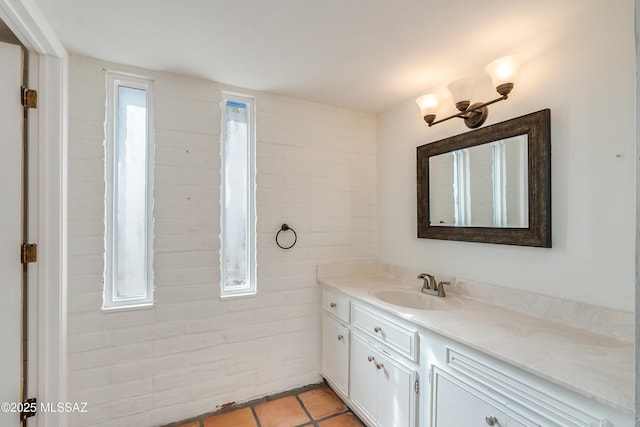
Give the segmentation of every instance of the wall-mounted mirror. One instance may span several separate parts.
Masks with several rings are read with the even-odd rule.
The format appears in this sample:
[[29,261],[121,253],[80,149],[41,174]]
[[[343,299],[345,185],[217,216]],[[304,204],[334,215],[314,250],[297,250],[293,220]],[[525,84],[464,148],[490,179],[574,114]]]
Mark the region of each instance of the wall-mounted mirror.
[[425,238],[546,247],[551,247],[550,152],[550,109],[541,111],[418,147],[417,154],[418,238]]

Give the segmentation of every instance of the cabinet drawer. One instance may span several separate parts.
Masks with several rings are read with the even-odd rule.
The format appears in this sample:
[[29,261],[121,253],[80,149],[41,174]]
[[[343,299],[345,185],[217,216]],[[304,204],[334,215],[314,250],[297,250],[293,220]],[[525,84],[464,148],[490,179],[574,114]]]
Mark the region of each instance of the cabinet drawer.
[[[507,417],[507,427],[515,426],[536,427],[544,426],[587,427],[610,425],[602,416],[592,413],[589,405],[576,405],[569,396],[555,395],[536,386],[529,385],[526,376],[515,375],[512,369],[497,362],[493,362],[483,357],[447,348],[447,365],[453,371],[449,378],[457,379],[463,387],[482,391],[479,395],[485,396],[490,394],[494,400],[502,402],[504,411]],[[621,425],[618,423],[611,423],[611,425]],[[434,368],[436,375],[438,368]]]
[[352,323],[359,328],[378,341],[383,343],[415,362],[417,360],[418,336],[417,331],[395,321],[384,317],[375,312],[354,303],[352,310]]
[[328,312],[332,314],[338,318],[348,323],[350,322],[350,300],[346,297],[330,291],[325,289],[322,296],[322,308]]
[[436,427],[462,426],[467,425],[482,426],[480,425],[511,426],[504,411],[504,403],[494,400],[462,381],[441,371],[434,366],[433,371],[433,394],[431,420],[431,426]]

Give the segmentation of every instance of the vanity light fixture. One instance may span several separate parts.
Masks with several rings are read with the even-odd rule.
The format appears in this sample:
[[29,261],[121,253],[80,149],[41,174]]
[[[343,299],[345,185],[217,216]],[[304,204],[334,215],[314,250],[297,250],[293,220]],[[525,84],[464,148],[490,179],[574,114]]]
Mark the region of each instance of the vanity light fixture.
[[495,60],[486,66],[485,70],[490,76],[496,91],[502,96],[484,103],[471,103],[471,97],[475,83],[469,79],[456,80],[448,84],[447,88],[459,112],[448,117],[435,121],[436,115],[440,100],[440,95],[431,93],[420,97],[416,100],[426,123],[429,127],[456,117],[463,119],[466,126],[473,129],[479,127],[486,121],[488,114],[488,106],[495,103],[506,99],[513,88],[515,79],[518,70],[519,60],[512,55]]

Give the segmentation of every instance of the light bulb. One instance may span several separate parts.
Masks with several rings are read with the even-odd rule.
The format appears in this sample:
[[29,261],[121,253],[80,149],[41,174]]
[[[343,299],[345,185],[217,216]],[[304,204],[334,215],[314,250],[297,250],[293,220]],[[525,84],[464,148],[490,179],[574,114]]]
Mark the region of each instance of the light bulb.
[[487,65],[485,69],[491,78],[494,86],[501,95],[507,95],[513,89],[519,65],[519,61],[517,57],[513,56],[507,56],[496,60]]
[[464,111],[469,105],[473,94],[475,82],[473,78],[463,78],[451,82],[446,86],[451,95],[456,107],[460,111]]
[[420,97],[416,100],[416,102],[420,108],[422,115],[425,116],[431,114],[436,115],[439,104],[439,96],[436,94],[430,93],[432,94],[427,94]]

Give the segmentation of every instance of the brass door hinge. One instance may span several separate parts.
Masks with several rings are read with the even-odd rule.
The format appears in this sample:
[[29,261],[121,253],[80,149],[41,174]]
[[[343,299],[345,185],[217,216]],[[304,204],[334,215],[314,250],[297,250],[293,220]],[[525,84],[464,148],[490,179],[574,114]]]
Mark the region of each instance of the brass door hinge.
[[30,398],[22,402],[22,409],[20,413],[20,419],[25,420],[35,415],[37,411],[37,398]]
[[30,263],[37,262],[37,244],[33,244],[23,243],[21,247],[21,263],[24,264]]
[[24,108],[37,108],[37,90],[31,90],[23,86],[21,89],[21,103]]

